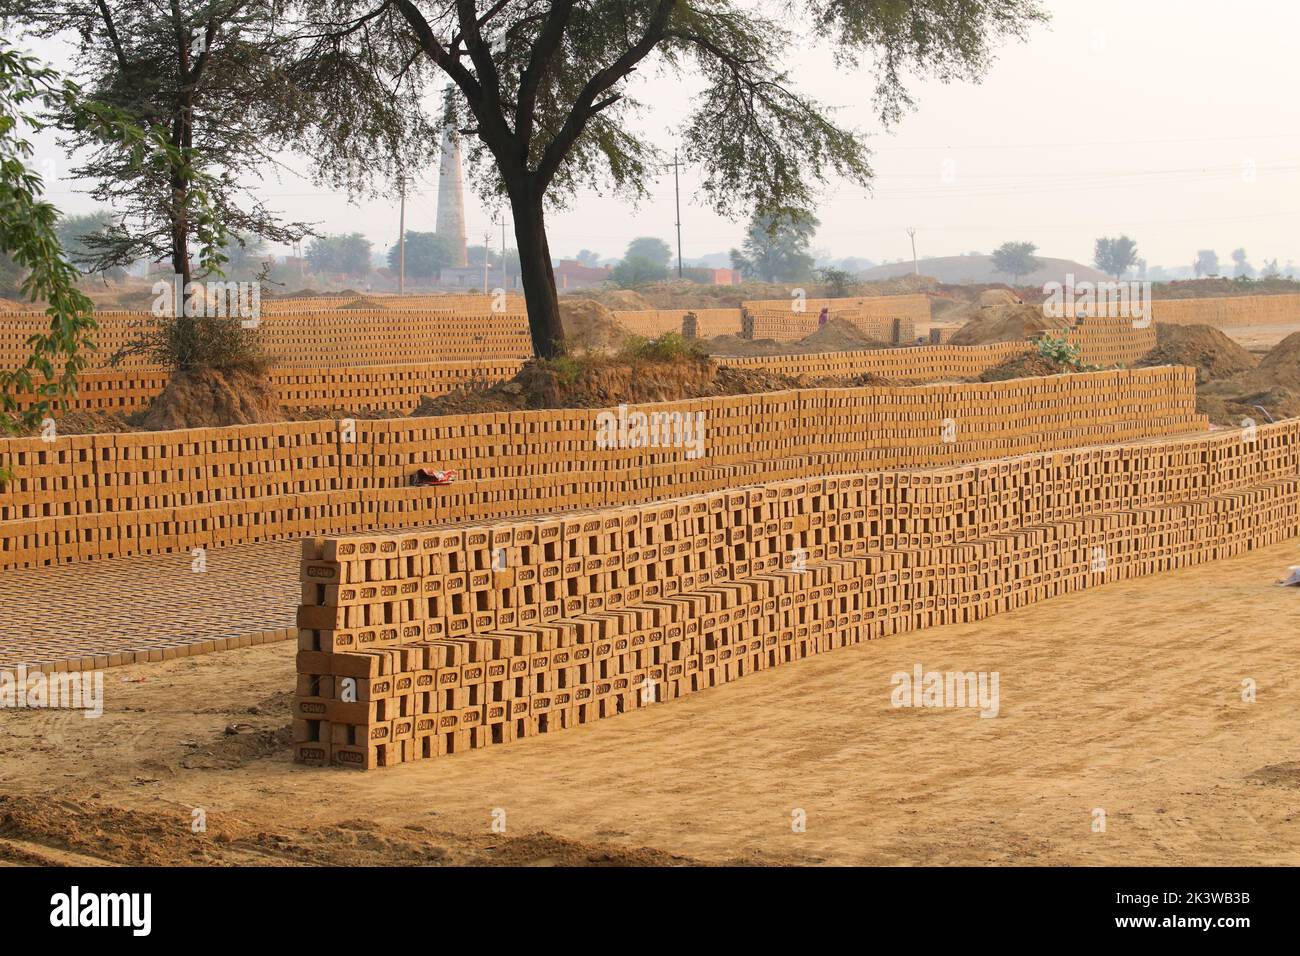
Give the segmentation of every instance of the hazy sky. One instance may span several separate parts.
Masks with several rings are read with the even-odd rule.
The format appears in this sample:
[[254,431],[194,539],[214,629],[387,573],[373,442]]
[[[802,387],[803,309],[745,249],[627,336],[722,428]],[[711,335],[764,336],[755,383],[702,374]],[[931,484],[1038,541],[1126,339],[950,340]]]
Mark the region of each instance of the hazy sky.
[[[881,130],[869,100],[870,73],[842,74],[826,54],[812,50],[786,55],[799,88],[838,110],[839,121],[869,133],[876,176],[871,191],[840,182],[822,198],[815,247],[836,257],[909,258],[908,225],[915,225],[920,256],[986,252],[1007,239],[1032,239],[1043,254],[1090,261],[1095,237],[1126,232],[1139,242],[1139,253],[1154,265],[1189,265],[1198,248],[1215,248],[1223,261],[1240,245],[1258,267],[1264,258],[1300,259],[1300,59],[1295,52],[1300,6],[1278,0],[1247,0],[1226,6],[1206,0],[1044,0],[1053,20],[1033,30],[1028,41],[1005,46],[983,84],[913,83],[919,108],[888,133]],[[587,194],[548,221],[553,254],[568,257],[584,247],[615,257],[635,235],[655,235],[675,244],[672,174],[668,170],[640,208]],[[361,230],[380,248],[397,238],[397,203],[368,201],[356,206],[302,177],[291,175],[248,185],[274,209],[330,232]],[[683,252],[687,259],[739,244],[743,224],[720,219],[695,197],[695,177],[688,167],[682,173]],[[644,76],[634,95],[649,106],[640,123],[671,153],[674,129],[686,115],[691,91],[673,80]],[[434,229],[437,168],[422,176],[422,189],[407,204],[408,229]],[[467,222],[471,244],[490,230],[500,244],[500,228],[467,190]],[[64,179],[50,191],[57,205],[69,212],[87,211],[93,204]],[[67,159],[50,139],[40,139],[37,158],[47,173],[66,170]],[[64,51],[43,44],[35,52],[67,67]]]

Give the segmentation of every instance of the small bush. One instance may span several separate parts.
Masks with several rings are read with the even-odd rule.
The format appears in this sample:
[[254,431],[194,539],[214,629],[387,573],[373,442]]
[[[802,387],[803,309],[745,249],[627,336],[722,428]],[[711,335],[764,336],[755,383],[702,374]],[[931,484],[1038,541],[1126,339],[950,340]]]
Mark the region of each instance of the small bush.
[[627,361],[647,361],[665,363],[684,361],[697,361],[707,357],[703,347],[698,341],[688,341],[677,332],[668,332],[654,339],[648,339],[638,336],[629,336],[620,350],[619,357]]
[[577,382],[581,372],[582,364],[580,360],[566,354],[551,360],[545,363],[555,375],[557,382],[566,387],[571,386]]
[[183,371],[195,369],[264,371],[269,360],[262,351],[255,329],[245,328],[238,317],[162,317],[138,339],[113,357],[115,363],[128,354],[144,354],[154,363],[175,371]]
[[1061,366],[1066,366],[1079,370],[1083,368],[1079,358],[1080,352],[1079,347],[1068,342],[1064,336],[1055,336],[1049,333],[1040,337],[1037,342],[1037,348],[1039,355]]

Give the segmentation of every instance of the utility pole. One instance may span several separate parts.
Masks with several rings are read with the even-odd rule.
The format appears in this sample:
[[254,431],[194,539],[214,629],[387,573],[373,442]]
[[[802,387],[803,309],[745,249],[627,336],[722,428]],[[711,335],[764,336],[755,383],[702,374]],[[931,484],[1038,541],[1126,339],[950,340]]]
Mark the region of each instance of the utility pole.
[[506,218],[503,210],[501,219],[502,235],[501,246],[502,268],[502,288],[507,290],[509,286],[508,279],[506,253]]
[[919,275],[919,265],[917,260],[915,238],[916,230],[914,226],[909,226],[906,231],[911,240],[914,264],[914,274]]
[[488,279],[490,243],[491,233],[486,230],[483,247],[483,291],[486,295],[488,291]]
[[678,263],[678,271],[679,281],[683,276],[680,203],[679,170],[678,154],[675,149],[673,162],[676,205],[676,220]]
[[399,294],[404,293],[405,281],[405,231],[404,222],[405,202],[406,180],[404,175],[399,175],[398,182],[400,198],[399,229]]

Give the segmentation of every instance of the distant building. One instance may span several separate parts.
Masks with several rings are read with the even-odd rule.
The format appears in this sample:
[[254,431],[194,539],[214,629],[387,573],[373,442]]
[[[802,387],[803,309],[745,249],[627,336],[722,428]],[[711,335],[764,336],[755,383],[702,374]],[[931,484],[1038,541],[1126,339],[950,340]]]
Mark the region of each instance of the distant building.
[[554,264],[553,269],[557,290],[562,291],[566,290],[599,286],[609,280],[612,270],[610,266],[598,267],[587,266],[576,260],[566,259]]
[[713,285],[736,285],[741,284],[742,278],[739,271],[731,268],[722,268],[718,269],[704,270],[711,275]]

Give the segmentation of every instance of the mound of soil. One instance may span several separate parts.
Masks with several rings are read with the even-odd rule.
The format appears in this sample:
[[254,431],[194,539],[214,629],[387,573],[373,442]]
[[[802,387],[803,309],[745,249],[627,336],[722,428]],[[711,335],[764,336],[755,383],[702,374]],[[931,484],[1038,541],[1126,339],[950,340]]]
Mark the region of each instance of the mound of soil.
[[133,427],[125,415],[102,411],[75,411],[54,415],[58,434],[71,435],[118,433],[132,431]]
[[176,372],[162,391],[135,421],[144,430],[165,430],[278,422],[286,419],[275,388],[260,371],[251,369],[197,369]]
[[[1170,365],[1185,365],[1197,368],[1197,384],[1203,384],[1232,377],[1255,368],[1258,359],[1216,328],[1204,325],[1178,325],[1157,323],[1157,346],[1135,364],[1139,367]],[[1300,364],[1295,369],[1300,374]]]
[[970,345],[1027,340],[1037,333],[1053,327],[1043,316],[1041,307],[1027,304],[981,308],[976,316],[954,334],[950,342],[954,345]]
[[1269,415],[1274,420],[1300,416],[1300,391],[1282,386],[1267,386],[1260,383],[1253,372],[1236,379],[1212,382],[1197,389],[1197,411],[1208,416],[1211,422],[1221,425],[1241,426],[1245,418],[1259,424],[1269,422]]
[[660,363],[650,362],[625,362],[589,356],[560,362],[528,361],[514,378],[486,389],[461,390],[435,398],[425,398],[413,413],[414,417],[475,412],[549,408],[603,408],[625,403],[668,401],[711,394],[716,367],[711,361],[703,360]]
[[820,352],[886,348],[886,344],[867,336],[858,326],[847,320],[839,318],[829,318],[826,324],[794,344],[795,351]]
[[859,327],[844,319],[834,318],[802,340],[791,342],[779,342],[770,339],[748,340],[735,335],[728,334],[701,341],[702,346],[708,354],[720,357],[730,356],[785,355],[853,350],[889,348],[886,344],[867,336]]
[[719,357],[789,354],[791,349],[791,343],[783,343],[770,339],[749,340],[734,334],[725,334],[709,339],[699,339],[700,345],[708,354]]
[[337,308],[341,310],[367,310],[371,311],[383,309],[386,307],[384,303],[373,298],[362,295],[350,301],[345,302]]
[[981,307],[1015,306],[1023,303],[1011,289],[987,289],[979,293],[977,303]]
[[980,382],[992,382],[1029,377],[1065,374],[1076,370],[1071,367],[1057,362],[1049,357],[1034,351],[1013,357],[995,367],[988,369],[979,376]]
[[1284,339],[1259,361],[1257,366],[1240,372],[1232,377],[1212,380],[1197,389],[1197,409],[1216,424],[1240,426],[1244,418],[1260,424],[1272,420],[1300,416],[1300,331]]
[[766,370],[720,366],[705,357],[662,362],[590,355],[556,362],[530,360],[513,379],[487,388],[463,389],[439,397],[425,397],[410,417],[423,417],[546,408],[608,408],[623,404],[634,404],[726,395],[749,394],[802,387],[799,379]]
[[[611,310],[629,311],[634,310],[651,310],[655,308],[647,299],[634,290],[617,289],[597,293],[598,301],[607,308]],[[561,300],[562,307],[565,300]]]
[[620,347],[627,338],[629,333],[614,318],[610,309],[596,300],[583,298],[563,298],[558,301],[566,339],[570,348],[581,351],[604,351]]
[[1288,336],[1275,346],[1258,363],[1258,374],[1264,380],[1272,384],[1286,388],[1300,390],[1300,331]]

